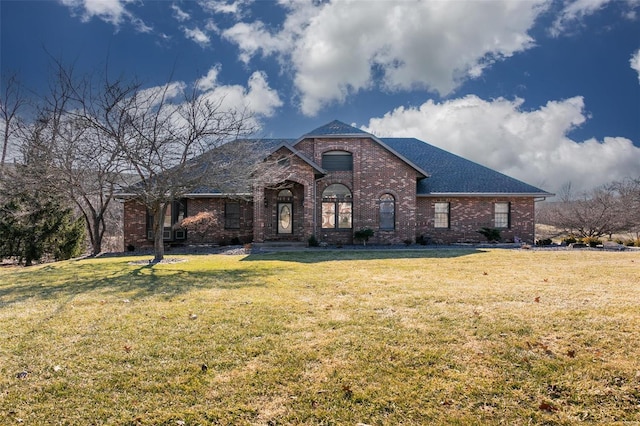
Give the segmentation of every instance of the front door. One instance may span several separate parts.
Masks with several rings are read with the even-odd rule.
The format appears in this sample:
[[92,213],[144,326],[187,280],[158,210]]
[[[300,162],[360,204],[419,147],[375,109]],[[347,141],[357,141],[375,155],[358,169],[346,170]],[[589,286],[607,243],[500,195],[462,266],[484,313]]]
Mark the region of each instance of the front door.
[[292,210],[293,204],[289,202],[279,202],[278,207],[277,214],[278,234],[293,234],[293,212]]

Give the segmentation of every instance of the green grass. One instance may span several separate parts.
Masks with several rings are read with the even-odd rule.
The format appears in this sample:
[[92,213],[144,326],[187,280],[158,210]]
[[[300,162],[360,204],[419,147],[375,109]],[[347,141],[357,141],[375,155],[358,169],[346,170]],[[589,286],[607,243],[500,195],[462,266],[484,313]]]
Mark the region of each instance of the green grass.
[[[322,251],[241,256],[184,256],[187,262],[149,266],[130,263],[141,258],[107,258],[64,262],[30,268],[4,268],[0,270],[0,425],[20,424],[194,425],[199,424],[279,425],[298,424],[318,425],[529,424],[640,424],[640,256],[638,252],[475,250]],[[25,379],[16,377],[22,371],[29,372]]]

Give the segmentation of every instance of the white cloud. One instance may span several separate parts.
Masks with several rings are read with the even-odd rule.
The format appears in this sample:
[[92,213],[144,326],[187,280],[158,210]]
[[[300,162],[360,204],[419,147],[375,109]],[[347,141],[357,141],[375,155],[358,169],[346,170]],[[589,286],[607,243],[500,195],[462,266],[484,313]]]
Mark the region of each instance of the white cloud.
[[199,79],[196,83],[196,87],[203,92],[201,96],[211,100],[215,105],[219,104],[222,109],[232,109],[249,112],[252,126],[256,128],[260,127],[259,123],[261,117],[271,117],[283,103],[280,98],[276,90],[272,89],[268,84],[266,74],[260,71],[256,71],[249,77],[246,87],[241,85],[221,85],[218,81],[218,76],[221,70],[221,65],[216,65],[210,69],[206,75]]
[[203,91],[207,91],[212,89],[217,86],[217,78],[219,73],[222,67],[218,64],[213,67],[208,71],[207,75],[197,80],[195,84],[198,89]]
[[184,22],[190,19],[191,17],[188,13],[184,12],[179,6],[174,3],[174,4],[171,5],[171,8],[174,12],[174,17],[180,22]]
[[639,82],[640,80],[640,49],[638,49],[632,56],[630,60],[630,64],[631,68],[635,70],[638,74]]
[[550,101],[544,106],[532,111],[525,111],[521,108],[524,101],[520,99],[511,100],[499,99],[488,101],[471,95],[441,103],[427,102],[416,108],[398,108],[379,118],[372,118],[364,129],[379,136],[415,137],[526,182],[552,192],[558,192],[563,185],[570,182],[576,190],[589,189],[605,183],[631,176],[639,176],[640,148],[633,145],[631,140],[619,137],[606,137],[601,141],[590,139],[586,141],[576,141],[567,136],[570,131],[586,121],[583,97],[576,97],[560,101]]
[[277,92],[269,87],[266,75],[264,72],[256,71],[250,77],[248,81],[248,89],[246,97],[246,102],[249,110],[256,114],[268,117],[273,115],[278,107],[282,106],[282,103]]
[[184,82],[171,82],[164,85],[147,88],[139,91],[136,98],[138,103],[145,108],[151,108],[178,98],[183,93],[187,86]]
[[446,2],[386,1],[303,2],[283,0],[282,4],[289,10],[284,25],[275,31],[268,29],[260,21],[238,24],[223,32],[223,36],[237,44],[241,49],[240,59],[246,62],[259,53],[263,55],[277,54],[293,67],[295,85],[300,95],[300,107],[304,114],[314,115],[325,105],[335,101],[343,101],[347,95],[379,85],[388,90],[408,90],[420,88],[448,95],[465,79],[478,77],[491,63],[532,47],[533,39],[527,34],[537,17],[548,5],[546,0],[515,2],[510,0],[485,2],[465,1]]
[[243,15],[245,9],[253,0],[199,0],[198,2],[203,9],[211,11],[215,13],[233,15],[239,18]]
[[265,76],[262,72],[256,71],[250,77],[247,83],[247,87],[240,85],[215,85],[205,92],[202,96],[210,99],[215,104],[220,103],[220,107],[223,109],[247,110],[253,117],[257,124],[258,116],[267,117],[272,116],[282,103],[276,91],[269,87]]
[[205,29],[212,32],[219,33],[220,30],[213,19],[208,19],[205,23]]
[[87,22],[95,17],[115,26],[117,28],[125,21],[131,22],[135,29],[139,32],[149,32],[153,29],[148,26],[140,19],[136,17],[126,8],[128,4],[136,2],[134,0],[59,0],[60,3],[70,8],[73,14],[80,15],[82,21]]
[[586,17],[595,13],[611,3],[615,3],[625,9],[621,15],[624,19],[634,20],[636,17],[636,10],[640,4],[637,0],[626,0],[622,1],[606,0],[576,0],[568,2],[555,21],[550,29],[551,35],[558,36],[563,33],[569,31],[573,25],[578,24]]
[[[195,82],[195,86],[198,91],[199,99],[210,102],[221,111],[232,111],[245,112],[247,116],[247,126],[257,130],[261,129],[261,119],[272,116],[276,111],[283,104],[277,92],[269,86],[265,73],[257,71],[252,74],[245,85],[226,85],[218,83],[218,76],[221,70],[221,65],[216,65],[209,70],[207,74]],[[188,85],[180,80],[163,85],[151,87],[140,91],[138,95],[138,104],[143,108],[151,108],[158,107],[162,103],[164,108],[162,112],[179,127],[184,123],[184,118],[175,113],[175,106],[180,106],[184,99],[183,94],[188,89]]]
[[264,57],[280,51],[284,51],[288,44],[280,35],[273,35],[268,32],[261,21],[257,21],[250,24],[244,23],[239,23],[228,29],[222,32],[223,37],[236,43],[240,49],[240,60],[246,64],[250,61],[251,57],[261,51]]
[[185,37],[192,40],[198,44],[203,48],[208,46],[210,42],[209,36],[205,32],[201,30],[197,27],[190,29],[185,27],[183,30]]

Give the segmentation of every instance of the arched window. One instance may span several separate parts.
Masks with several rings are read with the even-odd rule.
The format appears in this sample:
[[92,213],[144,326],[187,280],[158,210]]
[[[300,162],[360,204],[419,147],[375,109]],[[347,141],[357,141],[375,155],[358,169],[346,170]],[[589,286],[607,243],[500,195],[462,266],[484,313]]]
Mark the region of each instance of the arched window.
[[348,229],[352,228],[352,196],[350,190],[345,186],[341,184],[331,184],[323,191],[322,198],[322,228],[327,229]]
[[329,151],[322,154],[322,166],[325,170],[330,171],[349,171],[353,170],[353,162],[352,153],[345,151]]
[[277,195],[279,201],[289,201],[293,198],[293,194],[291,190],[287,189],[282,189],[284,190],[280,190]]
[[379,226],[381,230],[395,230],[395,201],[394,197],[390,194],[384,194],[380,197],[379,204]]

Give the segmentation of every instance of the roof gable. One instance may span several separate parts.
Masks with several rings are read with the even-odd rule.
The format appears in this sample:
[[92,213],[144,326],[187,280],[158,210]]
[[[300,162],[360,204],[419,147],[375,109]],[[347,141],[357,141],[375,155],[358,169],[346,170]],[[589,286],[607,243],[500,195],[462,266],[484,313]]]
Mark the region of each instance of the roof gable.
[[367,138],[371,139],[398,158],[416,171],[420,179],[430,175],[424,169],[414,163],[411,159],[407,158],[389,146],[379,138],[369,133],[362,130],[346,124],[337,120],[333,121],[314,130],[302,136],[293,144],[294,146],[305,139],[316,138]]
[[362,130],[344,123],[337,120],[333,121],[315,129],[313,131],[309,132],[302,137],[304,138],[316,136],[348,136],[352,135],[365,136],[373,136],[368,133]]

